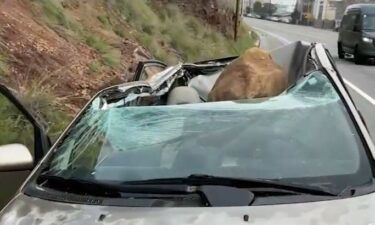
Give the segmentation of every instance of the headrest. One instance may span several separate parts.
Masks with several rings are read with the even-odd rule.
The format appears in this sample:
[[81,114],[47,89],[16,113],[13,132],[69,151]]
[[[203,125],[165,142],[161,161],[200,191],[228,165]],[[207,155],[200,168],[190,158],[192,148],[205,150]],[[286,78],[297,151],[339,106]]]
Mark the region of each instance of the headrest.
[[167,105],[174,105],[189,104],[200,103],[202,102],[198,93],[194,88],[189,87],[185,86],[180,86],[182,87],[177,87],[172,90],[169,94],[167,102]]

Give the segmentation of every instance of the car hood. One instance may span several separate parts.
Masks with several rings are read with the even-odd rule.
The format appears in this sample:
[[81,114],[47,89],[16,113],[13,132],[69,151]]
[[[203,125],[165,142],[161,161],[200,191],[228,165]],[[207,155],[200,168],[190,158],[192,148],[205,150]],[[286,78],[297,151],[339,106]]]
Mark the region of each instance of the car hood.
[[[375,223],[375,194],[346,199],[307,203],[266,206],[238,207],[194,208],[143,208],[94,206],[60,203],[33,198],[21,194],[0,214],[0,225],[90,225],[94,224],[111,225],[205,225],[233,225],[248,224],[263,225],[267,224],[272,225],[276,224],[280,225],[325,224],[346,224],[367,225]],[[249,221],[245,223],[244,218],[245,214],[249,216]]]

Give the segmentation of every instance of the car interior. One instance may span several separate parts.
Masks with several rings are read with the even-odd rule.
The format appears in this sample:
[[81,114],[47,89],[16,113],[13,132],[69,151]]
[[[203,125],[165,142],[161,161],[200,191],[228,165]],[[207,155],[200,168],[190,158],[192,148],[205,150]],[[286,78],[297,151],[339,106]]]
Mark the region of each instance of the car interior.
[[[193,104],[206,102],[208,95],[215,84],[216,81],[227,64],[237,57],[230,57],[232,58],[222,59],[220,61],[225,63],[218,63],[214,60],[184,65],[182,69],[183,75],[177,79],[167,93],[157,98],[151,97],[151,100],[146,97],[139,99],[135,105],[170,105]],[[307,74],[307,72],[316,69],[309,57],[309,55],[311,44],[299,41],[284,46],[271,51],[271,54],[274,61],[283,68],[288,76],[288,86],[293,87],[300,78]]]
[[[192,74],[191,78],[185,84],[174,87],[169,93],[167,103],[168,105],[191,104],[205,102],[218,77],[219,77],[222,71],[220,66],[217,70],[208,74],[200,75]],[[289,86],[293,86],[300,77],[306,74],[306,67],[308,62],[309,45],[302,42],[295,42],[272,51],[271,53],[273,60],[285,70],[288,75],[288,80]],[[191,71],[185,71],[188,73]]]

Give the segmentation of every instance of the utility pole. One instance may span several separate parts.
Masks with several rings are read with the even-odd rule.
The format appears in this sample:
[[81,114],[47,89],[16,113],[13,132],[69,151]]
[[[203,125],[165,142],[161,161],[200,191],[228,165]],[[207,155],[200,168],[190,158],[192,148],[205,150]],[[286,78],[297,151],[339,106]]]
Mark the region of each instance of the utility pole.
[[299,24],[301,24],[303,20],[304,10],[304,4],[305,0],[298,0],[299,4],[300,12]]
[[270,17],[271,15],[271,8],[272,0],[270,0],[269,2],[268,9],[268,13]]
[[240,6],[241,0],[236,0],[236,8],[234,26],[234,41],[237,41],[238,35],[239,20],[240,16]]

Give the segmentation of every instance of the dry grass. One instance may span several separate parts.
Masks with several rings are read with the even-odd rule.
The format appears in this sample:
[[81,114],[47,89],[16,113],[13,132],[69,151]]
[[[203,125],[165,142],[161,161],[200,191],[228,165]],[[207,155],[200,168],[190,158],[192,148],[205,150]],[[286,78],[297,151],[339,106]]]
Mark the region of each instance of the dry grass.
[[[67,31],[67,33],[72,33],[74,37],[83,41],[89,46],[97,50],[102,57],[101,64],[115,68],[119,67],[120,65],[119,51],[113,47],[109,44],[105,40],[94,33],[89,29],[85,27],[67,14],[59,3],[59,1],[43,0],[34,0],[35,4],[41,8],[44,12],[43,16],[46,22],[52,26],[59,26],[65,28]],[[111,27],[110,21],[106,15],[100,15],[96,18],[106,27]]]
[[6,98],[0,94],[0,128],[2,132],[0,136],[0,146],[3,145],[13,143],[21,143],[25,145],[33,152],[34,147],[33,136],[34,132],[33,131],[33,126],[13,104]]
[[5,54],[4,53],[0,53],[0,76],[4,76],[4,75],[8,74],[8,60]]
[[21,79],[13,79],[15,93],[17,93],[18,97],[22,102],[44,126],[46,130],[52,139],[57,138],[60,133],[66,126],[71,119],[70,115],[66,113],[63,109],[64,102],[60,102],[54,93],[54,89],[56,88],[57,84],[53,86],[48,84],[47,80],[52,79],[58,80],[59,76],[63,76],[65,72],[64,68],[61,68],[53,72],[47,71],[39,71],[39,74],[27,74]]
[[[117,7],[123,16],[138,32],[135,36],[141,43],[151,51],[156,58],[171,63],[181,60],[190,62],[233,55],[240,53],[253,45],[253,41],[246,31],[242,31],[238,42],[234,42],[228,37],[213,29],[202,21],[194,17],[184,14],[175,4],[171,4],[161,7],[157,7],[148,1],[144,0],[132,1],[134,0],[117,0]],[[231,5],[226,1],[221,1],[221,4],[226,4],[228,8]],[[178,55],[171,53],[170,49],[176,50]]]
[[229,10],[234,12],[236,7],[236,1],[234,0],[217,0],[218,3],[220,8],[228,9]]

